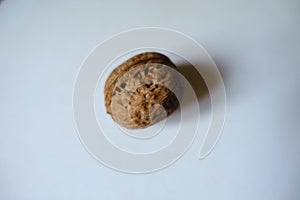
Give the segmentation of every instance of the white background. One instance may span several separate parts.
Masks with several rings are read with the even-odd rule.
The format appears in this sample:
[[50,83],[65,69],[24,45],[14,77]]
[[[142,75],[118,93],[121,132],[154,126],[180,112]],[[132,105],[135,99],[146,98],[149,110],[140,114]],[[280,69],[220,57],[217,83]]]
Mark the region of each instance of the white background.
[[[299,187],[300,183],[300,66],[300,1],[285,0],[263,1],[165,1],[69,1],[19,1],[5,0],[0,3],[0,183],[0,200],[81,199],[146,199],[194,199],[293,200],[300,199]],[[134,175],[117,172],[102,165],[92,158],[81,145],[74,129],[72,107],[72,91],[76,75],[83,60],[97,44],[116,33],[141,26],[156,26],[170,28],[186,33],[195,39],[205,47],[216,62],[223,76],[228,98],[228,112],[222,137],[213,152],[205,160],[197,160],[196,155],[199,146],[195,145],[177,162],[167,169],[154,173],[142,175]]]

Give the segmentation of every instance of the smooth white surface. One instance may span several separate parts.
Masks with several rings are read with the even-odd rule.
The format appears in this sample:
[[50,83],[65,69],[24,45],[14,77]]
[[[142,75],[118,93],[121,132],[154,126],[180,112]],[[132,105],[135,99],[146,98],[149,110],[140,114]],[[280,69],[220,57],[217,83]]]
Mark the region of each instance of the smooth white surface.
[[[300,61],[300,21],[298,1],[193,1],[189,2],[157,1],[111,2],[63,1],[5,1],[0,2],[0,135],[0,199],[173,199],[247,199],[279,200],[283,199],[296,200],[300,198],[299,186],[300,182],[300,128],[299,124],[300,114]],[[228,98],[227,118],[222,137],[211,155],[204,160],[197,160],[195,153],[200,144],[194,144],[191,148],[180,160],[170,167],[156,173],[141,175],[133,175],[116,172],[98,163],[84,149],[76,136],[73,124],[71,101],[73,85],[77,71],[84,58],[95,45],[113,34],[140,26],[159,26],[179,30],[193,37],[207,49],[216,62],[223,75]]]

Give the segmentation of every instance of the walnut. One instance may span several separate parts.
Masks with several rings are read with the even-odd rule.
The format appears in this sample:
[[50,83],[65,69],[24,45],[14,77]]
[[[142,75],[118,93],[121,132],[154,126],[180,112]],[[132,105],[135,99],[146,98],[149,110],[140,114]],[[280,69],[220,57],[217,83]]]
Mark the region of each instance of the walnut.
[[176,96],[180,95],[181,86],[181,82],[177,72],[178,70],[168,57],[159,53],[153,52],[147,52],[135,56],[126,61],[116,68],[112,72],[107,79],[104,87],[105,103],[107,113],[110,114],[114,121],[115,121],[122,126],[129,129],[144,128],[160,121],[170,115],[179,106],[179,102]]

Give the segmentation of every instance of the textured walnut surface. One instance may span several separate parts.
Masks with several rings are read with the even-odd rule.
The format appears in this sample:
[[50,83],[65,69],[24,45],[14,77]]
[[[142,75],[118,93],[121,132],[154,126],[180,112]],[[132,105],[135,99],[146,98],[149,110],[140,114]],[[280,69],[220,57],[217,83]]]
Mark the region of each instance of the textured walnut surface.
[[106,81],[104,89],[105,97],[105,104],[107,111],[115,121],[124,127],[131,129],[147,127],[163,119],[172,113],[179,105],[176,95],[180,94],[180,82],[178,78],[177,68],[170,60],[169,58],[159,53],[152,52],[148,52],[137,55],[126,61],[112,71]]

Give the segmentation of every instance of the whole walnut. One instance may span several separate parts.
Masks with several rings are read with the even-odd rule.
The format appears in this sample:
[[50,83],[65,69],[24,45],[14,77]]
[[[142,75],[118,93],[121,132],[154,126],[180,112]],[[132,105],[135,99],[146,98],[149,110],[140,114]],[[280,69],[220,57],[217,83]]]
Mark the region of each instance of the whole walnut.
[[180,98],[181,90],[181,82],[178,73],[178,69],[171,61],[168,57],[162,54],[154,52],[147,52],[135,56],[129,59],[113,70],[107,79],[104,87],[105,103],[107,113],[111,115],[112,119],[125,128],[131,129],[144,128],[160,121],[170,115],[175,110],[178,108],[179,104],[177,97]]

